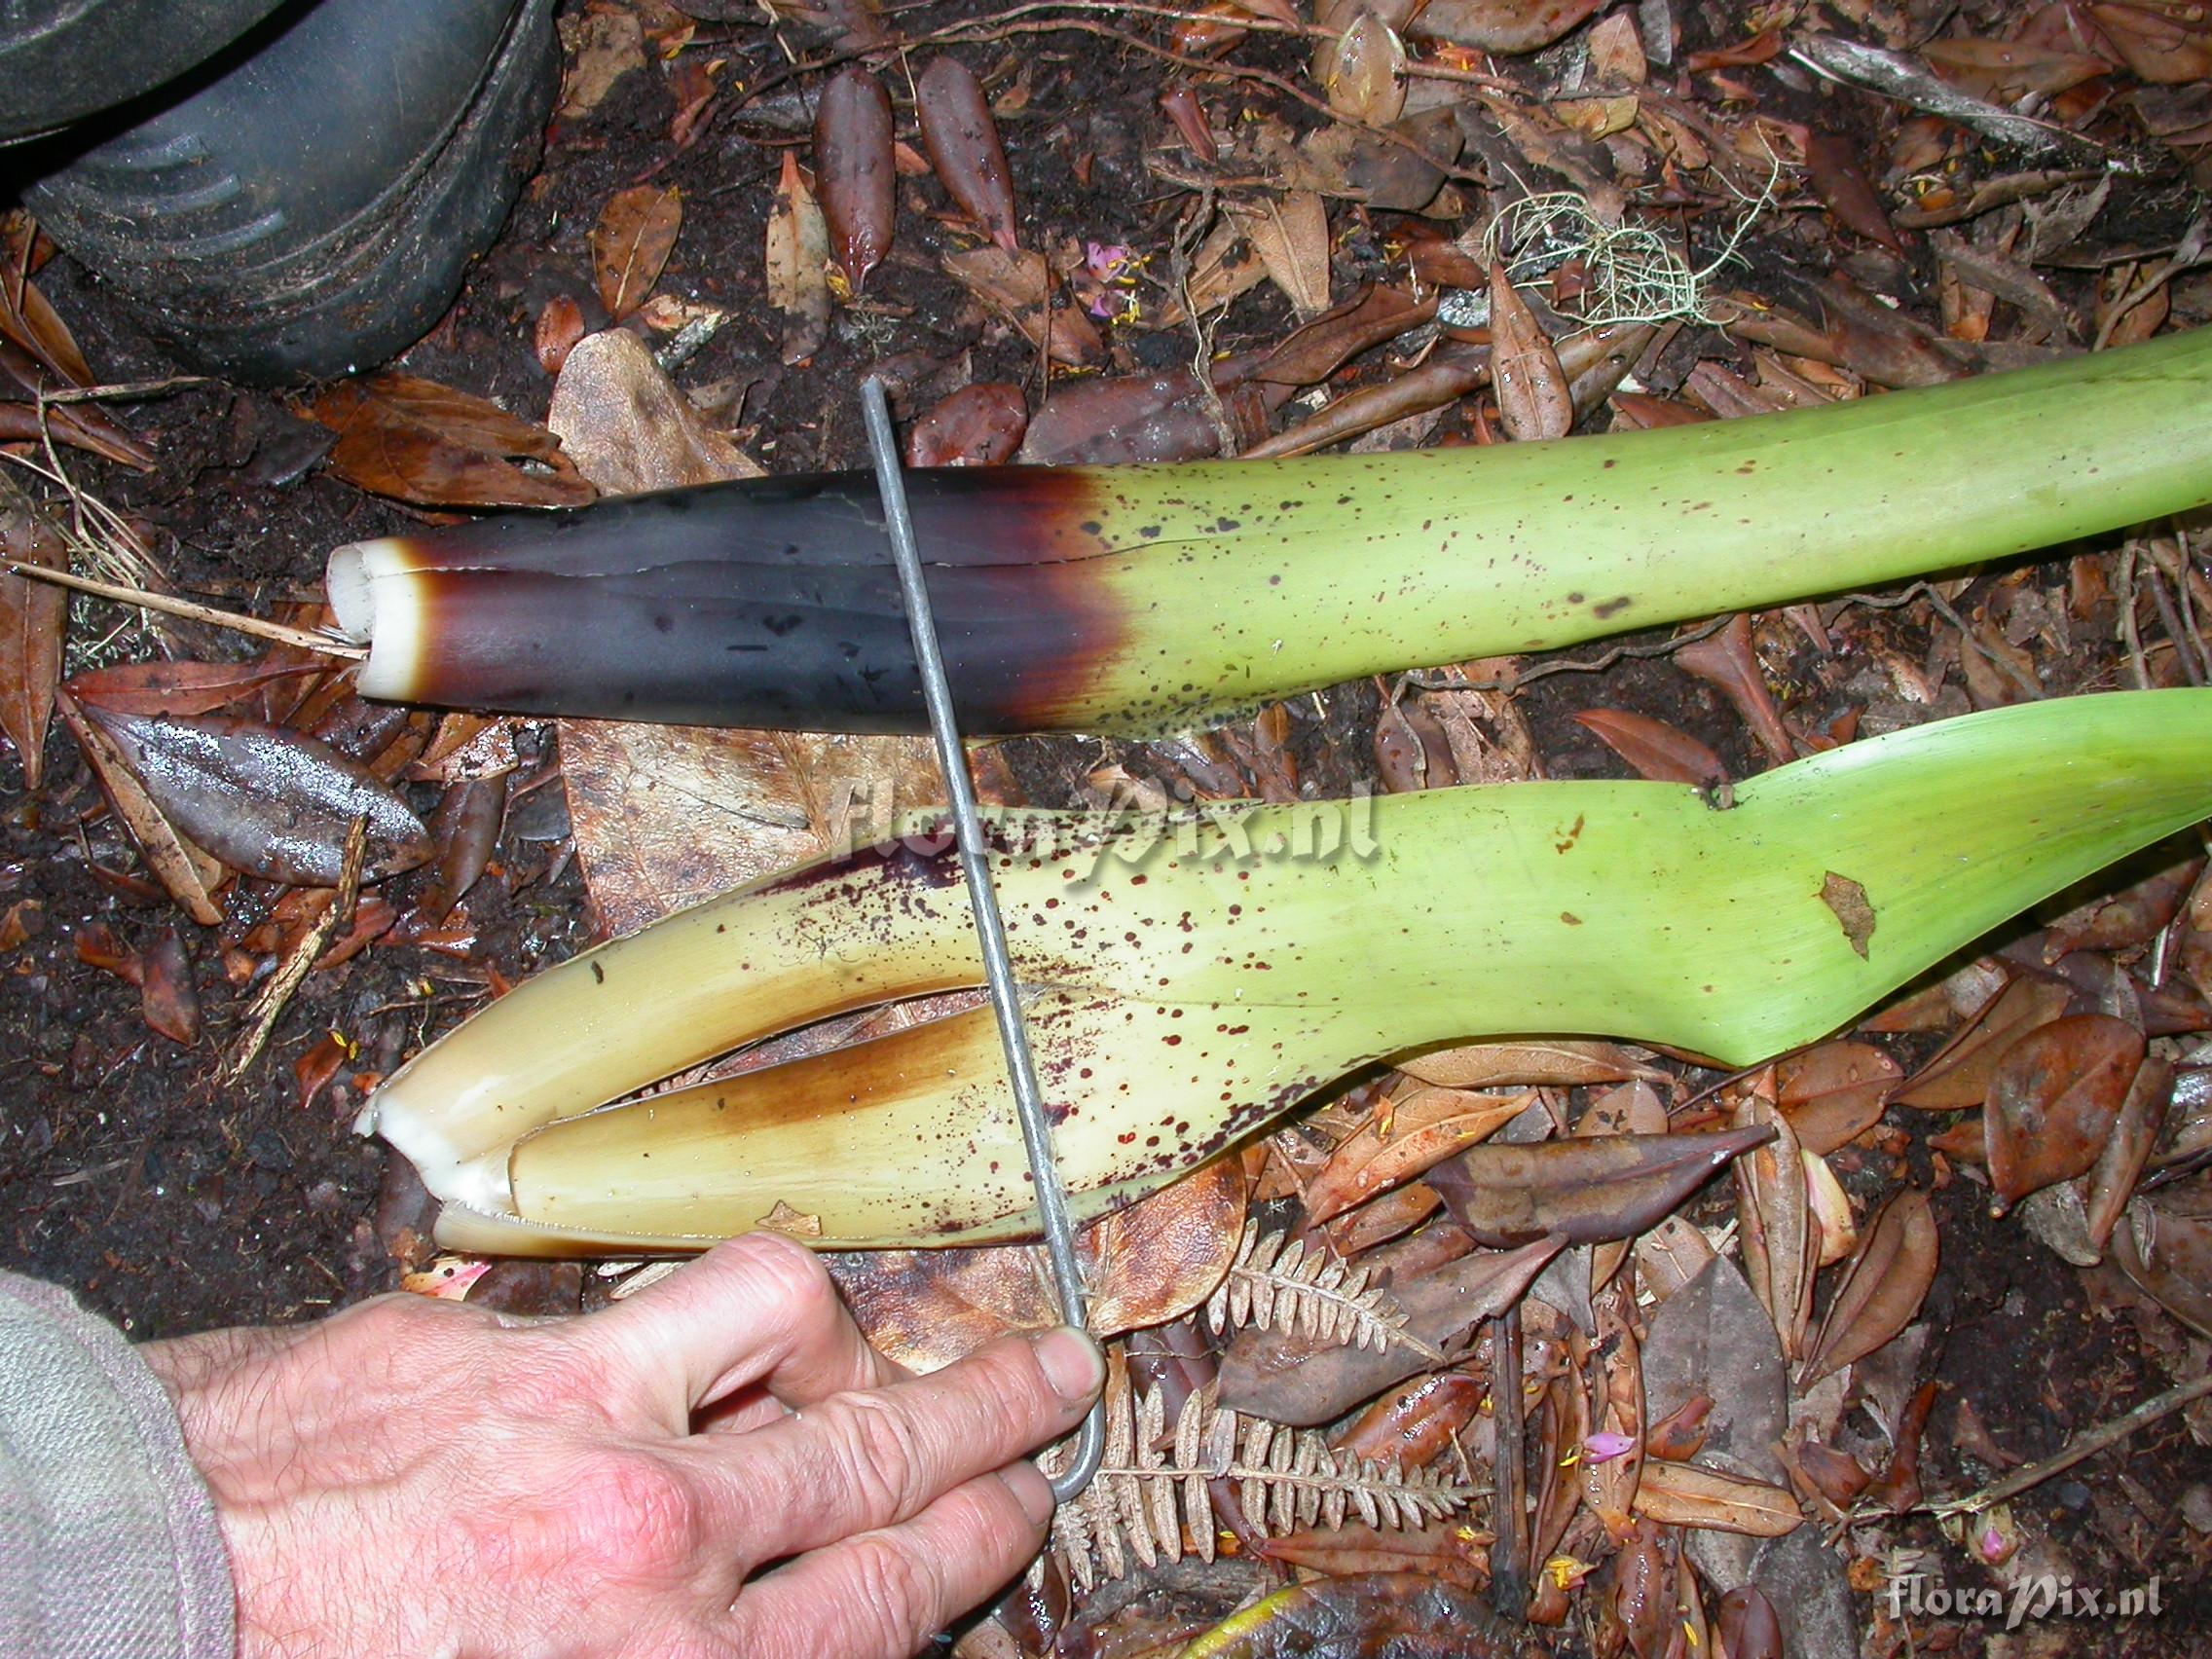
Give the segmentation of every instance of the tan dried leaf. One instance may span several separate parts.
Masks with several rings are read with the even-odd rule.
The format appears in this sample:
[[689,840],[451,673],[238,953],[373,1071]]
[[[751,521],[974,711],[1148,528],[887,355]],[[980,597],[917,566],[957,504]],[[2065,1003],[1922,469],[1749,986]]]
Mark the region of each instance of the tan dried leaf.
[[827,222],[793,152],[786,151],[767,227],[764,260],[769,300],[784,315],[782,359],[792,365],[812,356],[827,339],[832,308],[828,273],[830,245]]
[[1805,1519],[1795,1499],[1785,1489],[1692,1463],[1653,1459],[1645,1462],[1634,1502],[1636,1512],[1660,1523],[1765,1537],[1780,1536],[1794,1530]]
[[1565,437],[1573,424],[1573,405],[1568,383],[1550,341],[1532,311],[1515,290],[1502,263],[1493,263],[1490,279],[1493,379],[1505,431],[1518,442]]
[[1295,190],[1254,204],[1230,203],[1228,213],[1257,253],[1270,279],[1281,290],[1302,320],[1328,309],[1330,301],[1330,243],[1325,203],[1321,196],[1311,191]]
[[1926,1193],[1909,1187],[1895,1195],[1875,1217],[1822,1323],[1801,1372],[1801,1382],[1810,1383],[1885,1345],[1911,1321],[1933,1282],[1937,1263],[1937,1234]]
[[640,185],[619,192],[608,202],[590,239],[598,294],[611,320],[618,323],[637,311],[650,293],[673,251],[682,221],[682,198],[677,188]]

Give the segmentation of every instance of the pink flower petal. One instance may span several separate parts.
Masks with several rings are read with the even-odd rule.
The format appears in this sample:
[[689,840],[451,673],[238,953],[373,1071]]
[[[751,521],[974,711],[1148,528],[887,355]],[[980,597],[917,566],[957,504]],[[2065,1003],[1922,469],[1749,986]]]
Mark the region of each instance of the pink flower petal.
[[1585,1459],[1592,1464],[1601,1464],[1623,1456],[1635,1448],[1637,1441],[1634,1436],[1610,1431],[1603,1431],[1591,1434],[1584,1442]]

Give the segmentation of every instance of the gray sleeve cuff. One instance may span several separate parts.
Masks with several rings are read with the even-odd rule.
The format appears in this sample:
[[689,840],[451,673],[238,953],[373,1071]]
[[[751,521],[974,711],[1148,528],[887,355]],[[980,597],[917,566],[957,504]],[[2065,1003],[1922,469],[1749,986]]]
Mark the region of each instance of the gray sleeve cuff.
[[0,1272],[0,1653],[30,1659],[234,1659],[235,1601],[229,1564],[208,1489],[188,1456],[174,1410],[151,1370],[113,1327],[87,1313],[59,1287]]

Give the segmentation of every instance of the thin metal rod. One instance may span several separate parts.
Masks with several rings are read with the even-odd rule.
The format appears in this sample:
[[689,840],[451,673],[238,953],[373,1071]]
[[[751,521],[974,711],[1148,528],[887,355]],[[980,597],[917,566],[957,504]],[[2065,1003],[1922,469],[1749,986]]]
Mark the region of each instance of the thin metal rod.
[[[973,783],[957,725],[905,494],[885,388],[872,377],[861,387],[865,417],[887,530],[899,576],[936,748],[949,793],[960,862],[968,888],[993,1007],[1027,1153],[1036,1201],[1063,1321],[1080,1327],[1087,1322],[1087,1305],[1074,1235],[1052,1144],[1051,1124],[1043,1102],[987,857]],[[1064,1502],[1086,1489],[1103,1459],[1104,1407],[1101,1400],[1082,1424],[1072,1465],[1051,1482],[1055,1497]]]

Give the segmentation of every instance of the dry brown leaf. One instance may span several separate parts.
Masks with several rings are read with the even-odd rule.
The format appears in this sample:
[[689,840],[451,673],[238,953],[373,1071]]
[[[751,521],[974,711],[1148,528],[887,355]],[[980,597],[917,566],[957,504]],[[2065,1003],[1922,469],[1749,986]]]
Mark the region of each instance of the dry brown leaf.
[[1566,376],[1550,341],[1530,308],[1520,298],[1502,265],[1493,262],[1490,276],[1493,378],[1502,423],[1508,434],[1520,442],[1565,437],[1573,424],[1573,406]]
[[467,507],[581,505],[598,494],[577,472],[553,434],[476,396],[410,375],[387,372],[333,386],[307,403],[305,412],[340,434],[326,461],[330,470],[364,490],[419,504]]
[[831,314],[831,297],[828,280],[830,242],[826,220],[793,152],[786,151],[766,231],[764,259],[768,299],[784,315],[782,360],[793,365],[813,356],[827,338]]
[[1603,708],[1585,711],[1572,717],[1576,722],[1600,738],[1641,776],[1647,779],[1705,788],[1726,781],[1725,765],[1708,746],[1661,719],[1623,710]]
[[942,268],[986,306],[1004,315],[1036,347],[1048,351],[1052,360],[1075,367],[1094,363],[1104,355],[1104,345],[1088,316],[1079,308],[1053,308],[1054,281],[1043,254],[1024,248],[1011,253],[995,244],[943,256]]
[[[61,670],[68,615],[66,591],[57,586],[11,571],[0,571],[0,727],[17,749],[26,790],[37,791],[43,781],[44,743],[53,713]],[[66,570],[69,562],[66,540],[31,507],[11,505],[0,510],[0,550],[16,559],[47,569]]]
[[1415,32],[1479,51],[1512,55],[1535,52],[1560,39],[1599,9],[1604,0],[1431,0],[1413,26]]
[[2107,1142],[2084,1184],[2084,1220],[2090,1244],[2100,1250],[2105,1248],[2162,1129],[2171,1096],[2174,1076],[2172,1067],[2160,1058],[2147,1058],[2137,1072]]
[[1319,1224],[1417,1177],[1445,1159],[1480,1141],[1516,1117],[1536,1099],[1532,1092],[1499,1096],[1425,1086],[1400,1100],[1381,1103],[1359,1129],[1341,1143],[1303,1194],[1309,1218]]
[[1660,1523],[1769,1537],[1787,1534],[1803,1522],[1803,1514],[1793,1497],[1783,1488],[1694,1464],[1654,1459],[1645,1463],[1634,1502],[1636,1512]]
[[997,465],[1011,461],[1020,447],[1027,427],[1027,412],[1020,387],[1009,383],[989,382],[971,384],[950,393],[917,419],[909,430],[904,453],[909,466]]
[[1738,1125],[1771,1124],[1777,1138],[1745,1154],[1734,1162],[1744,1274],[1773,1322],[1786,1360],[1803,1352],[1804,1334],[1810,1318],[1817,1240],[1811,1197],[1799,1146],[1786,1117],[1755,1094],[1747,1097],[1735,1118]]
[[1777,1069],[1777,1100],[1804,1149],[1822,1158],[1850,1141],[1879,1121],[1888,1099],[1901,1078],[1901,1068],[1888,1054],[1870,1045],[1839,1039],[1781,1061]]
[[1569,1087],[1636,1081],[1665,1082],[1668,1074],[1620,1045],[1596,1040],[1559,1040],[1481,1044],[1437,1051],[1399,1060],[1399,1069],[1423,1083],[1454,1089],[1530,1087]]
[[556,382],[547,424],[583,476],[610,494],[628,494],[759,476],[762,470],[710,424],[662,372],[645,344],[626,329],[609,329],[585,338],[571,349]]
[[220,924],[223,911],[211,897],[226,875],[221,866],[170,825],[149,798],[117,747],[63,695],[57,706],[119,821],[129,832],[158,879],[194,920],[208,927]]
[[1980,1105],[1986,1096],[1992,1073],[2006,1051],[2022,1035],[2064,1014],[2073,997],[2069,986],[2041,977],[2017,979],[1992,1000],[1891,1097],[1899,1104],[1933,1110],[1956,1110]]
[[1268,276],[1282,292],[1302,320],[1327,310],[1330,299],[1330,245],[1325,203],[1312,191],[1295,190],[1253,204],[1229,203],[1228,214],[1258,255]]
[[643,24],[632,12],[610,8],[591,11],[578,18],[562,19],[562,36],[569,55],[558,109],[560,120],[575,121],[596,110],[618,80],[633,70],[644,70],[646,64]]
[[610,320],[619,323],[642,306],[658,280],[680,235],[682,219],[682,197],[676,188],[638,184],[609,198],[590,238],[597,290]]
[[1808,1384],[1884,1346],[1911,1321],[1933,1282],[1937,1263],[1938,1236],[1926,1193],[1909,1187],[1893,1196],[1866,1229],[1861,1248],[1830,1303],[1803,1366],[1800,1382]]

